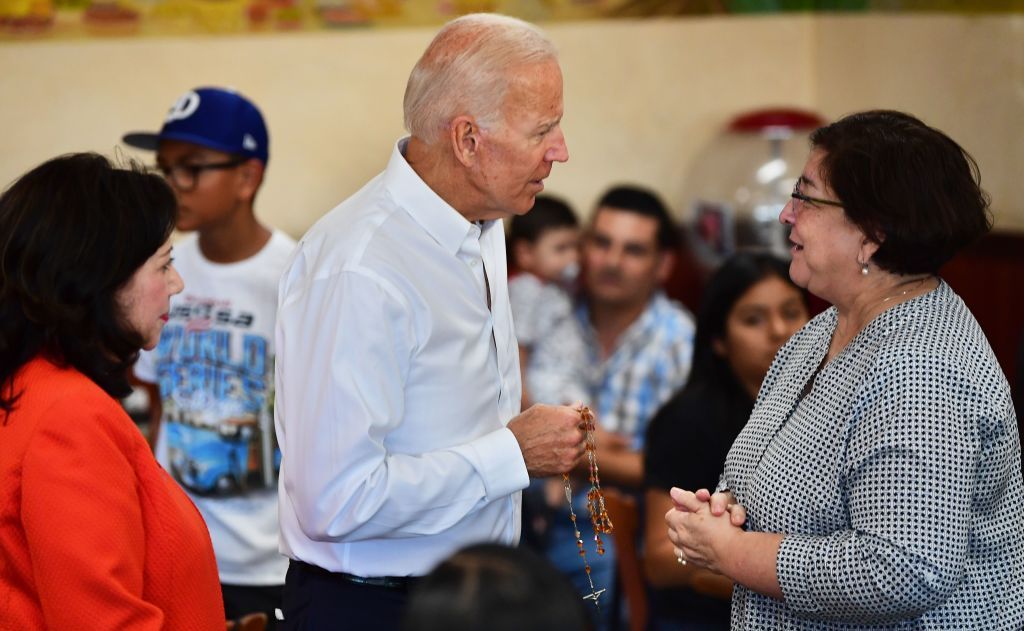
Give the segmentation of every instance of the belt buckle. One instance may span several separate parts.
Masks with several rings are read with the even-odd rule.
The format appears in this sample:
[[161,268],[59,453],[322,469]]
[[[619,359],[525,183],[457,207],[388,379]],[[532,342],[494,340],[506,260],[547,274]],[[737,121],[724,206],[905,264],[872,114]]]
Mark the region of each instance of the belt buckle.
[[388,576],[378,577],[364,577],[347,573],[342,573],[343,577],[351,582],[365,585],[390,589],[406,589],[410,581],[405,577],[392,577]]

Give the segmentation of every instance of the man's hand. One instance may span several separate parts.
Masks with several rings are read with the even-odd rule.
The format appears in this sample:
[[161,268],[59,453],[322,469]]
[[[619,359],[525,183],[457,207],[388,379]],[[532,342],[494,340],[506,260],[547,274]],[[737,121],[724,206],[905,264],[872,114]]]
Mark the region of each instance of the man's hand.
[[577,409],[566,406],[555,406],[536,404],[509,422],[508,427],[518,441],[527,469],[531,477],[543,477],[565,473],[573,468],[585,453],[585,435],[581,428],[581,416]]

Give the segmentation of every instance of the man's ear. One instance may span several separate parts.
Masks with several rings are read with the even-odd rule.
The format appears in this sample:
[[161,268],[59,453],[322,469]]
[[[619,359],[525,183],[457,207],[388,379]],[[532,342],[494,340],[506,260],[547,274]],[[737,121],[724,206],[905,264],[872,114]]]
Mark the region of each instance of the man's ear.
[[239,170],[240,176],[238,194],[241,199],[251,203],[263,181],[265,166],[261,161],[255,158],[251,158],[239,166]]
[[674,269],[676,262],[676,254],[669,250],[662,250],[659,255],[660,259],[657,269],[657,277],[659,284],[664,285],[670,277]]
[[481,141],[479,127],[471,116],[461,115],[452,120],[448,130],[452,149],[456,159],[465,166],[470,167],[475,164]]

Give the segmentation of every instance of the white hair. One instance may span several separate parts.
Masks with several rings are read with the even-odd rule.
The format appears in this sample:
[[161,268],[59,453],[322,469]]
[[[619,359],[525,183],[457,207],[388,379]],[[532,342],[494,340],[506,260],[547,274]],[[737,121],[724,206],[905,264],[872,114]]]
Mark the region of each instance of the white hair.
[[503,102],[510,82],[514,76],[511,71],[527,65],[557,60],[557,52],[552,42],[535,26],[519,19],[497,14],[470,14],[451,21],[438,32],[411,72],[404,97],[404,120],[406,129],[413,135],[428,143],[432,143],[456,116],[466,114],[473,116],[479,126],[486,128],[501,122]]

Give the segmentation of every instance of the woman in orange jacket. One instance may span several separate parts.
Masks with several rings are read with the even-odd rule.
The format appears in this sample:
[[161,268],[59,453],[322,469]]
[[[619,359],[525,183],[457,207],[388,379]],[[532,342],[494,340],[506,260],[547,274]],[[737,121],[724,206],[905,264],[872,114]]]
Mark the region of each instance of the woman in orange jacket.
[[27,173],[0,196],[0,629],[147,629],[224,630],[224,615],[214,557],[207,530],[197,510],[153,458],[146,442],[116,400],[130,392],[125,372],[142,348],[153,348],[159,340],[171,295],[183,290],[182,281],[171,264],[169,236],[175,223],[175,196],[161,179],[137,169],[119,169],[97,154],[74,154],[53,159]]

